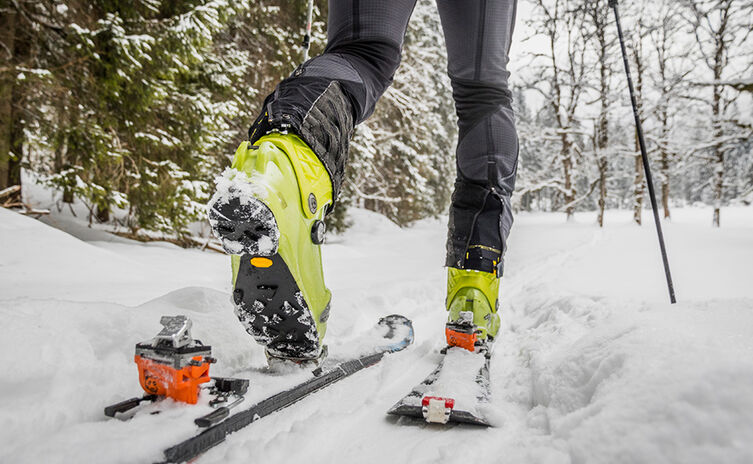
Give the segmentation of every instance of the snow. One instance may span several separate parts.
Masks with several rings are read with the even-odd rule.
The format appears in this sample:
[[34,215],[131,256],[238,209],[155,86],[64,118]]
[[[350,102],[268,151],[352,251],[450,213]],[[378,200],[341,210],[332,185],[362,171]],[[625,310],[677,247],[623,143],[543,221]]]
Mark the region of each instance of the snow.
[[[279,231],[270,212],[265,213],[267,206],[261,201],[267,198],[268,193],[261,182],[252,182],[253,174],[250,178],[246,173],[232,168],[226,168],[221,175],[217,176],[215,180],[216,191],[208,204],[219,210],[221,206],[226,205],[232,200],[238,200],[240,205],[246,206],[249,211],[243,212],[259,218],[268,218],[266,222],[267,230],[275,231],[273,236],[263,235],[256,243],[255,255],[271,256],[276,250],[279,242]],[[240,254],[244,252],[244,243],[221,236],[216,237],[221,240],[225,250],[234,254]],[[216,220],[210,218],[210,222]]]
[[253,183],[251,178],[245,172],[230,168],[226,168],[221,175],[217,176],[215,183],[216,190],[210,203],[225,204],[232,199],[238,198],[243,205],[251,204],[255,204],[254,199],[256,198],[264,200],[267,196],[267,191],[257,183]]
[[[618,462],[753,463],[753,207],[725,207],[722,228],[711,228],[709,208],[674,209],[672,221],[664,224],[679,304],[670,306],[652,223],[639,227],[630,223],[631,212],[607,211],[605,229],[595,227],[595,213],[578,214],[568,223],[561,214],[518,214],[511,234],[501,295],[502,326],[491,363],[492,400],[486,412],[496,427],[439,426],[385,416],[386,411],[433,370],[443,345],[445,220],[429,220],[402,230],[372,212],[353,210],[354,227],[343,235],[330,237],[323,249],[327,281],[334,294],[327,339],[333,359],[365,350],[369,331],[379,317],[397,312],[413,319],[417,341],[405,351],[387,356],[383,362],[236,433],[200,458],[198,463],[285,462],[364,463],[497,462],[588,463]],[[192,433],[191,420],[209,407],[169,404],[161,415],[141,415],[127,422],[103,418],[103,406],[140,394],[133,354],[134,343],[150,339],[160,330],[159,316],[185,314],[193,320],[193,336],[212,346],[219,363],[212,366],[213,374],[250,377],[249,403],[309,377],[305,371],[276,374],[267,370],[263,353],[233,316],[228,258],[218,253],[182,249],[165,243],[146,244],[115,237],[56,214],[42,222],[0,208],[0,347],[5,355],[5,374],[0,381],[0,462],[153,462],[164,448]]]

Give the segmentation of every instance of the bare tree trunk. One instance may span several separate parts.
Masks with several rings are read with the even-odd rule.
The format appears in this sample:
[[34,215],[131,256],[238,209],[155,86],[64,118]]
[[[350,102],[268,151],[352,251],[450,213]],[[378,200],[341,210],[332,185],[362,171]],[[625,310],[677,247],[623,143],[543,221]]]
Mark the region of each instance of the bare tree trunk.
[[[71,166],[74,161],[71,157],[76,155],[68,151],[68,146],[69,138],[66,131],[59,135],[59,139],[56,142],[55,161],[55,172],[59,172]],[[64,96],[60,101],[60,105],[58,111],[58,116],[61,123],[69,127],[73,127],[78,117],[76,106],[71,104]],[[74,203],[74,193],[69,183],[63,184],[62,202],[70,204]]]
[[12,124],[10,142],[10,147],[12,155],[9,159],[8,166],[8,185],[22,185],[21,172],[21,167],[23,158],[24,138],[24,128],[25,124],[21,113],[22,97],[20,94],[20,89],[17,85],[12,92],[11,104]]
[[598,204],[599,208],[598,217],[598,223],[601,228],[604,224],[604,216],[606,205],[608,161],[605,152],[609,143],[608,130],[609,80],[611,73],[611,69],[608,62],[608,47],[606,31],[608,9],[599,3],[598,7],[589,9],[595,28],[598,44],[599,72],[600,70],[599,85],[600,111],[596,127],[595,146],[597,153],[597,159],[599,194]]
[[[715,162],[714,171],[713,189],[714,193],[714,205],[712,225],[715,227],[720,227],[720,212],[723,198],[724,176],[725,169],[724,165],[725,159],[724,152],[718,142],[714,147],[714,158]],[[714,84],[713,105],[712,113],[713,119],[713,135],[715,140],[720,140],[723,135],[723,130],[721,126],[721,86]],[[715,81],[718,81],[717,73],[715,69]],[[721,68],[718,74],[721,75]]]
[[13,141],[13,89],[15,85],[15,75],[13,63],[14,59],[13,52],[15,48],[16,24],[16,11],[4,2],[2,6],[8,6],[0,17],[0,55],[3,63],[8,65],[5,70],[0,71],[0,190],[16,184],[10,184],[10,164]]
[[[21,168],[24,155],[23,151],[25,139],[24,130],[26,126],[23,110],[25,97],[24,93],[26,86],[13,85],[11,93],[11,125],[10,144],[11,154],[8,165],[8,179],[9,185],[22,185]],[[31,40],[28,34],[22,34],[19,29],[14,41],[14,53],[16,62],[24,63],[29,60],[32,55],[32,45]]]
[[669,36],[673,32],[668,30],[672,26],[668,19],[665,15],[660,31],[660,40],[656,41],[656,49],[658,56],[658,62],[660,82],[661,87],[660,94],[660,107],[658,112],[659,116],[661,130],[659,147],[661,168],[660,170],[661,184],[661,199],[663,210],[663,218],[670,219],[669,199],[670,189],[670,153],[667,146],[669,133],[669,112],[668,108],[670,91],[667,82],[667,62],[668,44]]
[[[666,97],[662,97],[664,101],[660,112],[661,128],[660,159],[661,163],[661,198],[663,209],[663,217],[670,220],[671,216],[669,205],[670,187],[670,153],[667,146],[669,131],[669,120]],[[663,87],[662,91],[665,96],[669,93]]]
[[666,149],[662,149],[661,153],[662,191],[661,198],[663,209],[663,217],[670,220],[671,216],[669,206],[670,183],[669,170],[669,155]]
[[663,216],[666,220],[670,218],[669,200],[670,186],[670,154],[667,147],[669,130],[669,120],[667,104],[668,92],[666,87],[665,68],[665,63],[661,59],[660,66],[660,70],[662,82],[662,93],[661,97],[662,101],[659,116],[661,127],[661,132],[659,148],[660,154],[661,197],[663,209]]
[[598,223],[600,227],[604,227],[604,217],[606,204],[607,188],[606,184],[608,163],[606,156],[601,156],[598,161],[599,183],[599,198],[598,203],[599,209],[598,218]]
[[567,205],[566,210],[567,220],[571,219],[574,213],[574,202],[576,194],[573,184],[573,175],[572,171],[573,167],[570,142],[567,134],[563,134],[561,138],[562,140],[562,147],[561,151],[563,172],[564,186],[565,193],[564,198],[565,204]]
[[[633,209],[634,214],[633,219],[636,224],[641,225],[642,223],[642,214],[644,191],[644,175],[641,155],[639,154],[634,157],[635,174],[634,177],[633,192],[634,196]],[[639,147],[636,148],[640,151]]]
[[605,151],[608,145],[608,100],[607,102],[608,85],[604,79],[605,72],[602,67],[602,102],[596,139],[596,145],[598,153],[597,162],[598,174],[599,194],[598,205],[599,209],[597,221],[600,227],[604,227],[604,217],[606,205],[607,185],[608,160],[605,154]]
[[[641,225],[642,221],[643,198],[645,193],[644,188],[644,175],[639,141],[636,131],[635,141],[636,153],[634,161],[635,168],[634,173],[633,192],[634,196],[633,209],[634,214],[633,219],[636,224]],[[633,57],[635,62],[636,88],[635,86],[637,107],[640,122],[644,121],[642,110],[642,92],[643,84],[644,64],[642,58],[642,44],[643,25],[639,19],[636,32],[637,38],[634,42],[633,53]]]
[[[722,86],[715,84],[713,88],[712,115],[713,137],[717,142],[714,147],[714,158],[715,162],[713,187],[714,195],[714,205],[712,225],[715,227],[720,227],[720,212],[722,204],[724,191],[725,157],[725,153],[721,146],[721,140],[724,134],[722,123],[722,106],[721,102],[722,96]],[[715,56],[714,67],[714,82],[718,82],[721,78],[723,68],[724,40],[719,40]]]

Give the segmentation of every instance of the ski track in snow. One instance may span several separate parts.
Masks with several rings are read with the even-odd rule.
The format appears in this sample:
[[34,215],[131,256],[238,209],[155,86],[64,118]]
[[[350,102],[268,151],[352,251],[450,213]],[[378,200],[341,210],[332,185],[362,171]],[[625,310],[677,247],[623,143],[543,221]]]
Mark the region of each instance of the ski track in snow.
[[[501,294],[502,326],[491,363],[492,401],[485,410],[496,427],[440,426],[385,415],[386,411],[434,369],[444,342],[444,221],[427,220],[403,231],[374,213],[354,210],[355,226],[342,236],[333,236],[324,248],[326,279],[334,294],[328,337],[332,358],[361,351],[367,343],[359,338],[382,316],[398,312],[414,320],[416,344],[372,367],[238,432],[200,458],[198,463],[293,462],[423,463],[476,461],[542,463],[753,462],[753,208],[725,208],[722,230],[708,227],[708,209],[675,210],[674,221],[664,226],[680,304],[669,306],[654,230],[649,222],[642,229],[629,223],[630,213],[610,212],[603,231],[593,225],[593,215],[578,215],[571,224],[554,214],[519,214],[511,236]],[[304,371],[283,375],[266,372],[263,352],[242,329],[231,309],[228,259],[222,255],[181,249],[165,244],[140,244],[83,227],[75,220],[58,215],[45,220],[68,233],[0,208],[0,316],[3,320],[1,346],[6,358],[6,374],[0,381],[0,462],[149,462],[160,459],[162,449],[192,434],[192,420],[209,407],[170,404],[160,416],[142,415],[126,422],[103,418],[103,406],[140,394],[132,346],[157,334],[161,314],[186,314],[194,320],[193,336],[212,346],[218,360],[211,373],[251,378],[247,404],[308,378]]]

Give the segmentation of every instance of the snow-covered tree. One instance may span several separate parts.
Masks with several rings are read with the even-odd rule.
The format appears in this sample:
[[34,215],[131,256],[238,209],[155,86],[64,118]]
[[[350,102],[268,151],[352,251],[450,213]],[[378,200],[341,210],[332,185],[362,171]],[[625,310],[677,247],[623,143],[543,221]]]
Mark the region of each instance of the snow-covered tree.
[[604,214],[607,202],[608,175],[610,154],[609,137],[609,114],[612,96],[611,91],[611,85],[614,63],[613,56],[617,51],[614,46],[616,39],[613,27],[610,31],[610,11],[606,1],[598,0],[596,2],[587,1],[582,5],[593,32],[590,38],[592,40],[598,72],[598,78],[593,86],[597,94],[598,114],[594,125],[593,150],[597,173],[597,183],[599,191],[598,198],[598,212],[597,221],[600,227],[604,227]]
[[[697,156],[713,166],[710,180],[714,208],[713,215],[713,226],[720,227],[720,212],[724,201],[728,174],[728,157],[741,149],[741,144],[749,135],[749,131],[741,132],[739,126],[734,122],[736,93],[724,86],[724,80],[734,77],[736,67],[735,58],[750,44],[749,39],[752,32],[751,19],[753,12],[753,3],[749,0],[684,0],[687,12],[686,17],[693,30],[700,58],[699,62],[706,69],[703,78],[711,84],[711,98],[707,100],[710,115],[708,136],[700,140],[696,152]],[[750,60],[745,65],[750,66]]]
[[679,113],[684,105],[678,104],[687,88],[686,78],[691,70],[691,62],[687,57],[686,48],[682,43],[682,33],[681,6],[673,0],[662,0],[657,6],[658,15],[647,18],[649,22],[650,46],[653,50],[652,62],[656,65],[650,71],[653,90],[656,96],[656,105],[652,112],[655,116],[657,128],[647,136],[657,148],[659,163],[658,177],[661,184],[661,200],[664,218],[670,218],[670,195],[673,177],[682,176],[683,156],[686,151],[677,135],[681,129],[678,127]]
[[29,168],[49,174],[48,181],[63,190],[65,201],[71,201],[74,195],[84,201],[92,211],[91,218],[107,222],[115,209],[133,232],[143,228],[183,234],[188,223],[200,217],[208,192],[210,175],[233,135],[231,121],[238,118],[248,119],[241,80],[248,67],[248,52],[215,42],[215,36],[224,30],[237,10],[225,1],[162,2],[149,0],[124,3],[94,2],[68,4],[52,0],[29,3],[10,2],[20,27],[29,29],[39,47],[32,62],[16,69],[18,81],[35,89],[25,93],[25,141]]
[[579,176],[581,170],[583,129],[579,109],[587,89],[587,77],[591,71],[587,56],[589,38],[586,24],[586,16],[574,0],[534,0],[534,13],[528,21],[529,27],[544,38],[548,45],[546,53],[533,55],[530,68],[532,72],[526,79],[527,88],[538,93],[545,101],[542,111],[548,113],[553,125],[542,127],[542,136],[551,142],[557,142],[556,163],[561,172],[550,172],[548,180],[538,182],[539,186],[554,187],[561,199],[559,203],[569,218],[573,214],[578,203],[586,198],[577,196]]

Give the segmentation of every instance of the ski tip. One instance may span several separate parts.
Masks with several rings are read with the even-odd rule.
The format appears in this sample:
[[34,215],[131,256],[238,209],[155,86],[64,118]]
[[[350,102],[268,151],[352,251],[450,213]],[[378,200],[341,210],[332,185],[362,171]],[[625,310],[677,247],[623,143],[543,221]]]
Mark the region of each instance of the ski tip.
[[412,321],[404,316],[397,314],[393,314],[381,318],[378,323],[378,325],[388,327],[388,332],[384,338],[391,339],[401,334],[403,332],[397,332],[402,328],[407,328],[408,332],[402,339],[392,344],[385,348],[388,351],[392,352],[399,351],[405,348],[414,342],[414,330],[412,325]]
[[401,325],[412,326],[412,321],[406,317],[402,315],[398,314],[391,314],[393,315],[384,316],[379,320],[379,324],[382,325],[393,327]]

